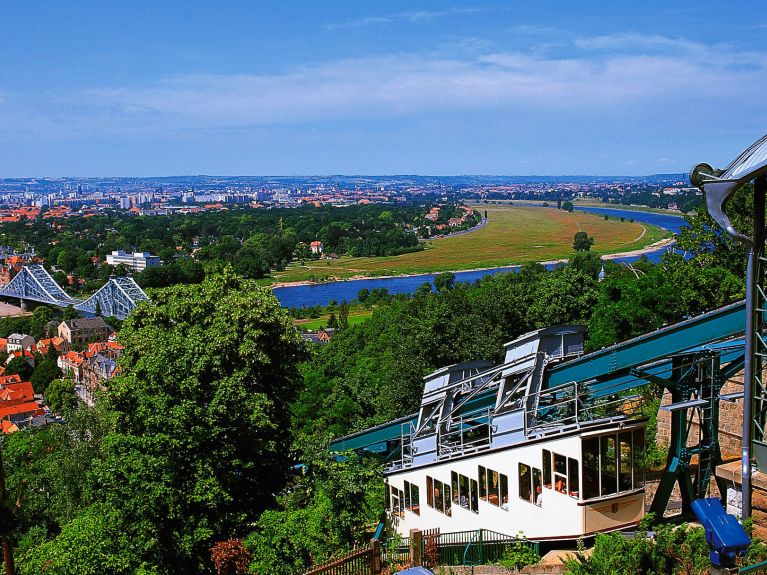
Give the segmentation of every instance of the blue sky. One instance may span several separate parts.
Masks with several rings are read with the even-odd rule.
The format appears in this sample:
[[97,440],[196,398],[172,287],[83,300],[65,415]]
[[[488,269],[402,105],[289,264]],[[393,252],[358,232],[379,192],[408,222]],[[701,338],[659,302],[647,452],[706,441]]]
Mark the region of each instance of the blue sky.
[[685,171],[698,160],[722,165],[767,131],[767,16],[763,2],[546,2],[382,2],[362,1],[186,2],[26,2],[0,0],[0,177],[45,176],[217,174],[278,175],[327,174],[643,174]]

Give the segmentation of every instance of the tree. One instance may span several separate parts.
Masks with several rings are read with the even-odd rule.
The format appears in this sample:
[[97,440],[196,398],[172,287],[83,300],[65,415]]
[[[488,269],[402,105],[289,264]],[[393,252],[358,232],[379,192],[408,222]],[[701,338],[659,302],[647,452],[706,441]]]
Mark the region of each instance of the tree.
[[[272,292],[225,270],[222,275],[210,276],[199,285],[175,286],[154,292],[152,305],[138,307],[126,320],[121,331],[123,372],[110,382],[98,405],[109,414],[111,429],[92,474],[98,500],[116,510],[120,525],[113,528],[133,541],[129,549],[137,549],[148,565],[162,566],[163,572],[198,573],[209,560],[209,549],[216,540],[231,537],[273,503],[273,494],[280,490],[290,466],[288,445],[289,407],[296,395],[298,378],[297,364],[305,355],[305,345]],[[49,543],[59,549],[61,534]],[[107,534],[94,534],[98,542]]]
[[30,324],[30,334],[36,339],[40,339],[46,336],[46,324],[53,319],[53,315],[51,309],[44,305],[36,307],[33,312]]
[[579,231],[575,233],[573,243],[573,249],[576,251],[589,251],[591,247],[594,243],[594,239],[590,236],[584,231]]
[[348,325],[349,306],[345,299],[339,307],[338,326],[339,330],[343,330],[347,328],[349,324]]
[[55,360],[45,359],[39,363],[32,373],[30,380],[32,382],[35,393],[42,394],[44,393],[52,381],[59,378],[63,375]]
[[572,202],[568,201],[566,201],[562,203],[562,209],[563,209],[569,212],[573,212],[574,207]]
[[440,294],[451,289],[454,287],[455,279],[455,274],[451,272],[446,272],[437,275],[434,279],[434,284],[436,289]]
[[601,256],[595,252],[587,251],[578,251],[569,259],[569,266],[584,273],[589,276],[595,279],[598,277],[602,267],[602,263]]
[[34,369],[27,357],[23,356],[19,356],[11,360],[6,366],[4,374],[7,375],[18,374],[23,381],[29,381]]
[[77,319],[81,317],[79,312],[70,304],[63,310],[62,314],[62,318],[65,320],[73,319]]
[[44,393],[45,401],[49,408],[56,413],[62,413],[77,406],[78,399],[74,389],[74,382],[70,379],[64,378],[60,378],[52,381],[48,386]]

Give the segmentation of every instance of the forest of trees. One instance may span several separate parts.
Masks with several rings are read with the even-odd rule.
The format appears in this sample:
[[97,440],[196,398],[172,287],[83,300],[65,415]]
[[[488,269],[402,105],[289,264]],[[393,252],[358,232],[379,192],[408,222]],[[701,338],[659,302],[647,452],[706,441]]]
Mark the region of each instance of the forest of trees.
[[[8,495],[3,499],[4,528],[0,535],[14,544],[19,574],[149,575],[214,573],[211,549],[236,549],[254,575],[286,575],[367,539],[384,506],[379,462],[373,459],[337,458],[326,451],[330,438],[413,412],[420,402],[423,376],[439,366],[472,359],[501,359],[502,344],[529,330],[554,324],[577,323],[588,325],[588,348],[596,349],[743,297],[743,250],[718,231],[706,215],[696,215],[680,236],[678,245],[692,257],[668,254],[659,265],[641,261],[632,270],[608,263],[606,280],[598,282],[593,265],[569,265],[552,272],[530,263],[518,273],[490,275],[471,285],[454,282],[448,274],[440,278],[438,292],[425,285],[412,296],[381,297],[369,321],[343,329],[325,346],[308,348],[273,295],[229,268],[208,275],[200,284],[157,289],[151,303],[142,303],[127,320],[118,335],[126,350],[120,358],[121,372],[103,392],[94,408],[64,403],[66,423],[4,437],[2,450]],[[747,229],[746,190],[733,200],[736,227]]]

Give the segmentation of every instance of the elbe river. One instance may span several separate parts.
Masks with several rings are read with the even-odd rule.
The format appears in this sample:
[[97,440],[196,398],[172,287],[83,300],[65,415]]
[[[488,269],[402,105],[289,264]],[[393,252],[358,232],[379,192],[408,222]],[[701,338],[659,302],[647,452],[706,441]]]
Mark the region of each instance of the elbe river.
[[[341,302],[355,300],[360,289],[386,288],[391,294],[412,293],[425,282],[433,283],[436,273],[401,277],[379,278],[340,281],[311,285],[303,285],[280,287],[273,290],[282,305],[286,307],[298,307],[319,305],[325,306],[331,301]],[[654,225],[668,230],[676,234],[685,224],[684,217],[668,214],[597,207],[576,207],[579,211],[607,214],[611,217],[618,218],[623,217],[627,220]],[[472,270],[455,272],[456,282],[473,282],[484,276],[500,273],[518,271],[520,265],[480,270]],[[651,261],[658,261],[666,248],[645,254]],[[617,263],[637,261],[642,256],[628,256],[611,260]]]

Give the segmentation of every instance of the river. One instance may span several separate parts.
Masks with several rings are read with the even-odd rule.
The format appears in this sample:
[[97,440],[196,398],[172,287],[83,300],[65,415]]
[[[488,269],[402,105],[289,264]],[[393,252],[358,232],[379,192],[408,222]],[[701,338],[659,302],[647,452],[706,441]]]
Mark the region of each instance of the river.
[[[319,305],[324,306],[331,301],[353,301],[361,289],[386,288],[391,294],[412,293],[425,282],[433,283],[436,274],[422,274],[420,275],[350,280],[310,285],[303,285],[280,287],[273,290],[282,305],[286,307],[298,307]],[[684,217],[677,215],[649,212],[597,207],[575,207],[576,210],[608,215],[617,218],[623,217],[627,220],[632,219],[636,222],[654,225],[668,230],[676,234],[685,223]],[[500,273],[518,271],[519,265],[505,267],[455,272],[456,281],[465,282],[473,282],[484,276]],[[658,261],[666,248],[644,254],[652,261]],[[629,256],[612,260],[619,263],[637,261],[642,256]],[[554,264],[547,267],[556,267]]]

